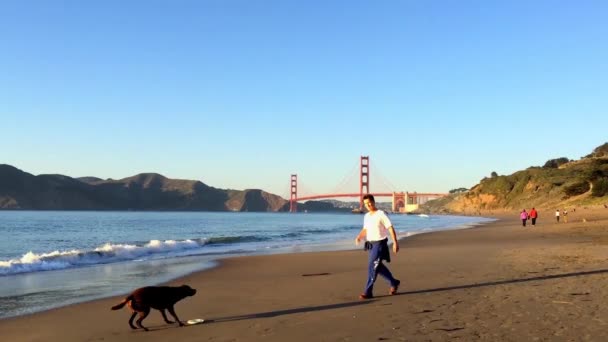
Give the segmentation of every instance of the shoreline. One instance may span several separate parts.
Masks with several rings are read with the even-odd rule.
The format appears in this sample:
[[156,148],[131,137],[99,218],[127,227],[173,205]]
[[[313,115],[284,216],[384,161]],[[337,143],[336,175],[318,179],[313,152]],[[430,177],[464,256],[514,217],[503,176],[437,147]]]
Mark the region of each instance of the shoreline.
[[[164,259],[154,259],[136,263],[130,261],[46,271],[17,274],[4,279],[4,288],[17,290],[13,295],[8,291],[2,294],[4,303],[0,308],[0,320],[25,316],[87,302],[126,294],[138,287],[165,284],[193,273],[201,272],[216,267],[222,259],[244,257],[258,255],[271,255],[358,250],[363,247],[355,247],[349,235],[348,238],[329,242],[287,246],[276,249],[265,249],[243,254],[238,253],[199,255],[193,255]],[[470,222],[439,228],[430,228],[426,230],[402,231],[402,240],[415,235],[446,230],[457,230],[475,227],[484,222]],[[33,297],[35,306],[29,308],[23,304],[30,299],[21,296]],[[2,312],[3,307],[10,308],[13,303],[20,306],[11,311]],[[156,270],[154,276],[146,276],[150,270]],[[132,284],[124,284],[124,279],[131,279]],[[82,283],[82,286],[74,287],[74,283]],[[90,287],[98,289],[90,291]]]
[[310,340],[312,331],[317,340],[442,340],[453,337],[468,340],[485,340],[578,339],[599,340],[608,332],[608,323],[603,318],[608,312],[601,304],[608,298],[608,291],[601,286],[608,278],[608,252],[604,251],[608,240],[608,210],[578,210],[570,215],[570,223],[554,223],[549,213],[542,212],[536,228],[523,228],[515,213],[493,217],[499,220],[468,229],[445,230],[401,238],[401,250],[388,267],[403,282],[398,295],[388,296],[388,286],[379,278],[374,291],[375,299],[361,302],[357,299],[366,278],[366,253],[360,250],[243,256],[221,260],[217,267],[193,273],[169,282],[173,285],[188,284],[198,289],[197,295],[178,303],[175,310],[182,321],[195,318],[205,318],[207,323],[182,328],[164,323],[155,309],[144,322],[151,332],[132,331],[128,326],[128,310],[110,311],[109,307],[119,302],[121,297],[104,298],[37,313],[0,319],[0,335],[19,340],[40,341],[55,339],[66,341],[98,340],[103,339],[116,341],[177,339],[187,341],[214,340]]

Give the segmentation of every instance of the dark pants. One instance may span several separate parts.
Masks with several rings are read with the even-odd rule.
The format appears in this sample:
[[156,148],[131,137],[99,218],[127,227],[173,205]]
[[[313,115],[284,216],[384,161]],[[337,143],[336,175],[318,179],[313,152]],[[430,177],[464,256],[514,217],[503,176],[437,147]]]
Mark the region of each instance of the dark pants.
[[534,227],[536,222],[536,217],[533,217],[531,218],[532,224]]
[[372,242],[372,247],[369,251],[368,264],[368,279],[363,293],[369,297],[373,297],[373,287],[378,275],[380,275],[389,282],[390,286],[394,287],[398,285],[398,280],[394,278],[389,269],[383,264],[383,260],[390,262],[390,251],[388,245],[388,239]]
[[522,219],[522,224],[525,228],[526,224],[527,219]]

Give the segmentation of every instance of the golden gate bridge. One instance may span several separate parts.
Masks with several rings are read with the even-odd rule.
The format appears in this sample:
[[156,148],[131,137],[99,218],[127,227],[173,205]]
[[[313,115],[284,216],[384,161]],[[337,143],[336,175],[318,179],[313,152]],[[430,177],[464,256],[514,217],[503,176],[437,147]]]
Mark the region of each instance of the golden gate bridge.
[[359,198],[359,210],[363,210],[363,196],[367,194],[371,194],[375,197],[392,197],[392,212],[406,213],[417,209],[419,205],[427,201],[449,195],[446,193],[434,193],[402,192],[370,192],[370,184],[369,180],[370,172],[369,156],[360,156],[359,179],[359,192],[353,193],[333,193],[310,195],[302,196],[298,197],[298,179],[297,174],[292,174],[290,182],[290,212],[297,212],[297,205],[298,201],[312,200],[317,199],[342,198],[346,197],[353,198]]

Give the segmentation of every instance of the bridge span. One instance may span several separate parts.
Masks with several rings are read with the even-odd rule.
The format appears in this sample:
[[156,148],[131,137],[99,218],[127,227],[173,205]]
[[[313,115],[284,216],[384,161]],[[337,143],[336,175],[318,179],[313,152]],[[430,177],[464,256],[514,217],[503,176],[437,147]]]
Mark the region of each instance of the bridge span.
[[[371,193],[375,198],[382,197],[392,197],[392,203],[391,210],[394,212],[406,213],[418,209],[419,205],[426,203],[428,201],[446,196],[447,194],[443,193],[439,193],[395,192],[390,193]],[[359,198],[361,193],[342,193],[340,194],[328,194],[314,195],[299,197],[295,199],[296,202],[300,201],[324,199],[339,198]]]
[[381,192],[375,193],[369,191],[369,156],[361,156],[360,161],[360,172],[359,193],[337,193],[313,195],[298,197],[297,190],[297,174],[291,174],[290,205],[290,212],[297,212],[297,201],[321,199],[342,198],[359,198],[359,209],[363,210],[363,196],[367,194],[371,194],[375,197],[392,197],[392,211],[395,212],[407,213],[418,209],[419,205],[424,203],[430,200],[439,198],[448,195],[447,193],[429,193],[407,192]]

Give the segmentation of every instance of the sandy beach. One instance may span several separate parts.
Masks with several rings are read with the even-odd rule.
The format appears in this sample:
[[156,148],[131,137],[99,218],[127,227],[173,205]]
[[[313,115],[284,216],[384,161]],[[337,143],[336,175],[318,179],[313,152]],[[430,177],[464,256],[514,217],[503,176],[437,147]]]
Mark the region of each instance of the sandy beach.
[[0,335],[4,341],[440,341],[450,340],[471,341],[602,341],[608,331],[608,258],[608,208],[581,208],[569,213],[569,223],[556,223],[551,209],[541,210],[536,227],[522,227],[517,212],[493,213],[498,221],[471,229],[420,234],[402,240],[400,252],[389,265],[394,275],[402,281],[399,294],[388,296],[388,285],[379,279],[375,287],[373,300],[358,300],[366,279],[367,253],[361,250],[241,257],[224,260],[219,267],[190,275],[169,283],[173,285],[187,284],[198,290],[197,295],[177,303],[176,311],[181,320],[204,318],[206,323],[183,327],[165,324],[159,312],[154,309],[144,323],[151,331],[133,330],[128,327],[129,310],[111,311],[110,307],[121,301],[122,297],[108,298],[25,316],[0,320]]

